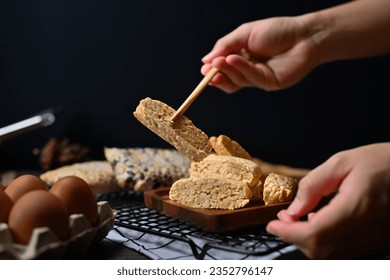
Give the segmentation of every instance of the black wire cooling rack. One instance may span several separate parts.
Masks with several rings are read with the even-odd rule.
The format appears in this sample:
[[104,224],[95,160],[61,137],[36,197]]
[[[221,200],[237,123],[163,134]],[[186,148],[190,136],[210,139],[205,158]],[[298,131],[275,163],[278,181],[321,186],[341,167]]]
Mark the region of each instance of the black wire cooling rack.
[[[156,210],[147,208],[144,203],[143,194],[130,190],[124,190],[119,192],[98,196],[97,200],[103,200],[108,201],[111,207],[118,212],[113,223],[117,226],[132,229],[141,232],[159,236],[173,240],[182,242],[190,246],[192,253],[196,259],[203,259],[211,249],[216,249],[249,255],[264,256],[288,246],[276,237],[266,232],[264,226],[260,226],[243,230],[221,233],[210,233],[186,223],[180,221],[166,216]],[[201,239],[202,246],[194,242],[194,239]]]

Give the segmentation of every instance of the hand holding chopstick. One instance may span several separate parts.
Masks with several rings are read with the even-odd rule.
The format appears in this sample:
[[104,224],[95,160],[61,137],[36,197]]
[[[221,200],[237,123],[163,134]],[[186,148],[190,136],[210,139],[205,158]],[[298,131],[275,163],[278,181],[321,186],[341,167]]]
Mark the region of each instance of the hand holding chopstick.
[[170,121],[173,122],[179,117],[185,113],[185,112],[196,98],[200,95],[205,88],[212,79],[218,72],[219,70],[216,68],[211,68],[209,71],[198,85],[184,102],[175,113],[171,118]]

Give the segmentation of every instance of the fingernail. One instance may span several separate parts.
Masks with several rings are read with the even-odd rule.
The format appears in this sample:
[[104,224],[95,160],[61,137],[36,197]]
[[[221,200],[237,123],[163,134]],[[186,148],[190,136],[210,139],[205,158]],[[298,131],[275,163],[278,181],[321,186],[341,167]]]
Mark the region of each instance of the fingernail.
[[204,63],[208,61],[210,55],[208,54],[204,56],[201,60],[203,63],[204,61]]

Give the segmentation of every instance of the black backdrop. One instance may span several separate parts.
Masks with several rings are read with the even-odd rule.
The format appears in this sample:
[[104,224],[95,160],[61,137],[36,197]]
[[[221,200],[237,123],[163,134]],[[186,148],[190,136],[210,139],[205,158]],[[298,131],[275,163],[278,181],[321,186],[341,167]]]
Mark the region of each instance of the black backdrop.
[[[110,0],[68,1],[5,1],[0,2],[0,127],[18,121],[50,107],[61,107],[62,111],[54,125],[10,139],[0,144],[0,168],[37,168],[37,160],[32,154],[32,148],[43,146],[50,137],[67,138],[91,148],[91,156],[96,159],[103,159],[103,146],[130,147],[142,146],[168,147],[170,146],[140,124],[132,114],[140,99],[148,96],[162,101],[176,108],[180,105],[201,79],[201,57],[209,51],[217,39],[244,22],[272,16],[296,15],[337,4],[344,1],[289,1],[285,0],[259,1],[242,0],[238,1],[151,1]],[[390,140],[389,126],[388,83],[390,57],[338,62],[321,66],[311,73],[304,81],[289,89],[271,93],[255,89],[246,89],[231,96],[209,86],[186,113],[195,124],[209,135],[225,134],[238,141],[253,155],[272,162],[304,167],[315,167],[336,151],[374,142]]]

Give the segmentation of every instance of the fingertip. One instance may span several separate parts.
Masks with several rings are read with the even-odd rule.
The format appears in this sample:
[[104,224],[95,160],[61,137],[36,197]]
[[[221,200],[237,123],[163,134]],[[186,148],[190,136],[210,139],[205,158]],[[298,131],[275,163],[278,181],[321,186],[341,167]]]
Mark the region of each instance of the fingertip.
[[217,86],[219,83],[218,84],[218,79],[215,77],[208,83],[213,86]]
[[220,43],[222,42],[220,41],[216,43],[216,44],[210,52],[204,56],[201,60],[204,62],[210,62],[215,58],[219,56],[226,56],[233,52],[229,47],[224,44]]
[[224,78],[223,74],[219,73],[217,73],[213,78],[210,83],[213,85],[219,85],[224,83],[225,81],[226,83],[225,76]]
[[204,63],[211,63],[211,62],[214,58],[218,56],[218,50],[213,49],[212,51],[211,51],[207,54],[201,58],[201,61]]
[[297,216],[299,214],[302,207],[302,202],[297,198],[295,198],[286,211],[288,215],[293,216]]
[[225,58],[226,57],[220,56],[213,58],[212,62],[210,64],[211,66],[216,68],[222,71],[223,71],[227,64]]
[[283,231],[284,225],[289,224],[291,224],[280,220],[273,220],[269,222],[268,223],[265,228],[267,232],[273,235],[281,237]]
[[244,60],[246,60],[245,58],[239,55],[235,54],[230,54],[228,55],[227,55],[225,59],[227,63],[232,65],[236,65]]
[[201,73],[202,75],[206,75],[211,68],[211,65],[207,63],[205,64],[201,67]]
[[297,218],[294,216],[288,214],[286,210],[282,210],[278,212],[277,216],[279,220],[286,222],[292,222],[297,221]]
[[265,228],[268,233],[273,234],[275,235],[274,228],[274,224],[276,220],[272,220],[274,221],[270,221],[267,225],[266,228]]
[[206,55],[202,58],[201,59],[202,62],[205,63],[209,63],[210,61],[210,57],[209,59],[210,55],[208,54]]

